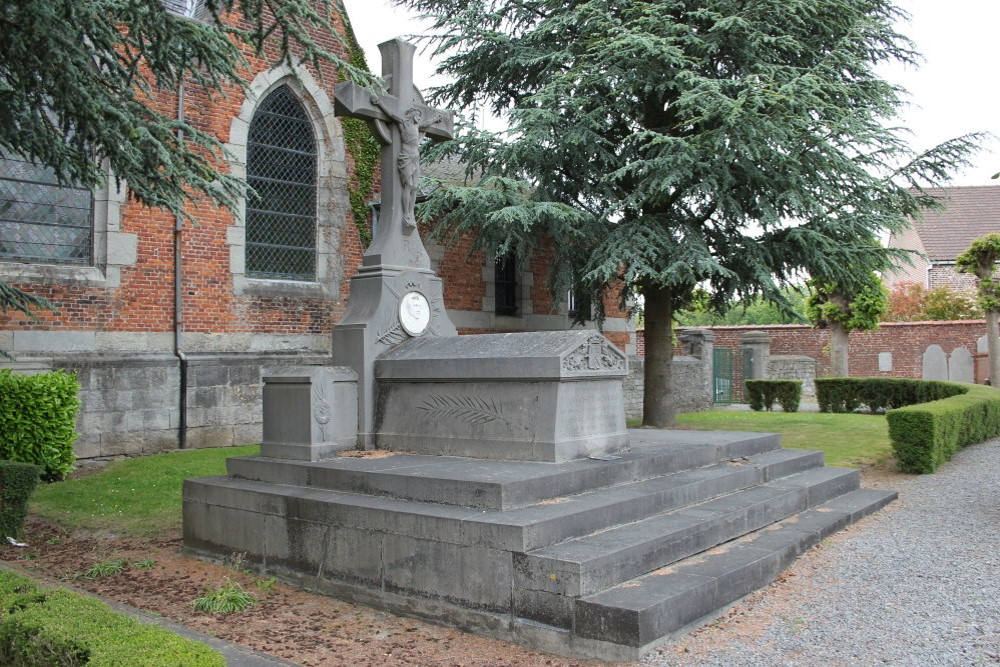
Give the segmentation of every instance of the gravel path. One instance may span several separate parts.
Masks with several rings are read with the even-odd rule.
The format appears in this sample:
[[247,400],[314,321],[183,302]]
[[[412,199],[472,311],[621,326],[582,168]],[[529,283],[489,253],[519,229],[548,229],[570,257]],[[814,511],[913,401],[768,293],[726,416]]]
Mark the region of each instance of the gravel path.
[[1000,665],[1000,439],[967,448],[932,476],[900,477],[893,484],[901,497],[883,511],[834,536],[806,554],[773,585],[741,602],[715,622],[647,656],[643,665]]

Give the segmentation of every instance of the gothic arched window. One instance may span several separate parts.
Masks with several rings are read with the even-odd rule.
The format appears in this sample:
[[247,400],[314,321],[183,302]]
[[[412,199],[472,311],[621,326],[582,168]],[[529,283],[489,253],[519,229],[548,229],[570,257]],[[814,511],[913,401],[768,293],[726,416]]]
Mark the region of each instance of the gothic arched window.
[[246,168],[248,185],[255,191],[248,194],[246,208],[246,274],[253,277],[310,281],[315,280],[316,268],[317,150],[311,122],[303,106],[288,86],[281,86],[268,95],[256,109],[249,127]]

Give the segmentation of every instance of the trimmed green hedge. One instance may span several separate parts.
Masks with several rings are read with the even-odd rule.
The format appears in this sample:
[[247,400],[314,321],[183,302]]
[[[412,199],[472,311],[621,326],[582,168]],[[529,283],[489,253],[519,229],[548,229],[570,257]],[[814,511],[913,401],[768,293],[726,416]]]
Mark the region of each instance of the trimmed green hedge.
[[801,400],[802,380],[757,380],[745,381],[750,408],[756,411],[766,410],[771,411],[776,401],[785,412],[797,412]]
[[873,414],[910,405],[939,400],[964,393],[968,385],[956,383],[902,378],[828,378],[815,380],[817,397],[820,412],[849,413],[863,407]]
[[18,537],[23,526],[27,513],[27,503],[40,478],[41,467],[31,464],[0,460],[0,539],[6,536],[13,537]]
[[8,370],[0,370],[0,458],[39,465],[43,470],[43,478],[51,480],[64,478],[71,470],[75,457],[73,448],[78,435],[76,431],[76,419],[79,408],[79,383],[75,375],[57,371],[32,375],[15,374]]
[[180,636],[155,625],[143,623],[115,611],[99,600],[61,589],[50,590],[39,587],[32,579],[0,570],[0,665],[59,665],[123,666],[127,665],[224,667],[225,661],[222,655],[206,645]]
[[912,405],[889,411],[887,417],[890,437],[899,469],[904,472],[925,474],[934,472],[940,464],[950,459],[959,449],[1000,435],[1000,390],[982,385],[957,385],[966,391],[961,394],[930,402]]
[[923,474],[933,473],[939,465],[950,459],[959,449],[1000,435],[1000,390],[986,386],[939,381],[892,378],[833,378],[816,380],[818,401],[822,412],[852,412],[863,405],[873,413],[885,409],[890,439],[899,470],[905,472]]

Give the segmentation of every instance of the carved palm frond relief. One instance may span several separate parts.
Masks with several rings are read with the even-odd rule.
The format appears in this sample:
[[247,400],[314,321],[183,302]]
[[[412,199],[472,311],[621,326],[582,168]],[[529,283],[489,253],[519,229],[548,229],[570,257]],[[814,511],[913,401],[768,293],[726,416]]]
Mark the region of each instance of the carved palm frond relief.
[[487,400],[480,397],[453,395],[432,394],[421,404],[416,406],[416,410],[428,416],[433,416],[440,419],[451,419],[469,424],[484,424],[494,422],[499,422],[511,428],[511,422],[502,414],[502,404],[494,399]]

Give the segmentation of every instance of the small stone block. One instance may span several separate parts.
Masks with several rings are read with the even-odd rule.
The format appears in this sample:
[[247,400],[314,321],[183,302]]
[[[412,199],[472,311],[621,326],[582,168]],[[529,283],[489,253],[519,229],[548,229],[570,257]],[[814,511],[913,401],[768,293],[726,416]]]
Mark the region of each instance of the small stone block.
[[328,458],[338,451],[356,447],[358,422],[357,376],[353,370],[345,367],[307,367],[291,367],[281,373],[264,377],[263,400],[263,436],[260,453],[266,457],[315,461]]

